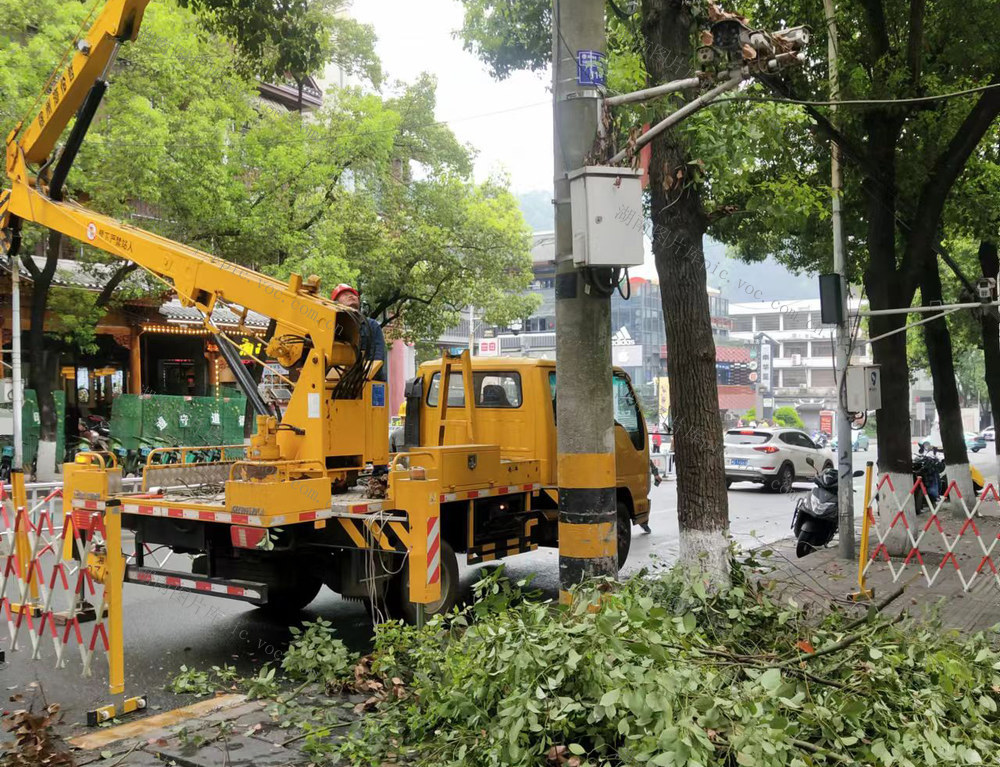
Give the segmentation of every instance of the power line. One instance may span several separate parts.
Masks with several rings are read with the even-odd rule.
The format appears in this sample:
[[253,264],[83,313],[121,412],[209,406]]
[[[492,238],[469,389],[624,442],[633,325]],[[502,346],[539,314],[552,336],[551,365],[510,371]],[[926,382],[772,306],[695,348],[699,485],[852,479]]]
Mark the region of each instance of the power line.
[[734,102],[774,103],[808,106],[825,106],[829,107],[850,106],[877,106],[919,104],[953,99],[984,92],[1000,88],[1000,82],[968,89],[942,94],[928,96],[896,99],[862,99],[827,101],[802,100],[763,96],[736,96],[717,99],[711,104]]

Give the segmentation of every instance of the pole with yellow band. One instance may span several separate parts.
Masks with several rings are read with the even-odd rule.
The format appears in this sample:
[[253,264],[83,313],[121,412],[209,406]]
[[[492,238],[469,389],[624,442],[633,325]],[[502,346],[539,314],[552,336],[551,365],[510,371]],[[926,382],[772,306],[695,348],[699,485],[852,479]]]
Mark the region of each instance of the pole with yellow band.
[[589,578],[616,574],[618,569],[615,470],[615,457],[613,453],[562,454],[558,458],[559,498],[560,601],[569,603],[569,589]]
[[88,724],[94,726],[118,716],[144,709],[147,705],[145,696],[126,698],[124,694],[125,685],[124,672],[124,640],[123,587],[126,563],[122,550],[121,505],[116,500],[109,500],[103,515],[105,542],[104,552],[96,555],[90,563],[82,563],[90,568],[93,578],[104,585],[104,606],[107,610],[108,634],[109,694],[120,701],[88,711]]
[[854,600],[873,599],[874,591],[866,586],[865,569],[867,563],[871,518],[871,510],[873,471],[873,464],[870,460],[866,465],[863,521],[860,546],[858,556],[858,574],[857,579],[859,590],[851,595]]

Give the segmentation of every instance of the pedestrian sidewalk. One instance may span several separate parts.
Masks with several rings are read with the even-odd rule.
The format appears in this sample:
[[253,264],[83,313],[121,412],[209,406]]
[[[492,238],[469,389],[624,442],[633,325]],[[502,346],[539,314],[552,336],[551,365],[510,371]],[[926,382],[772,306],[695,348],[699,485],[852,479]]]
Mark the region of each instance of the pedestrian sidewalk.
[[[273,700],[249,700],[243,695],[227,694],[204,700],[186,707],[85,734],[69,740],[77,767],[161,767],[165,764],[181,767],[281,767],[309,764],[315,760],[303,750],[309,734],[281,714],[279,705]],[[305,704],[314,703],[340,709],[339,716],[343,723],[319,735],[330,741],[342,736],[359,717],[353,709],[365,696],[331,695],[318,685],[294,691],[295,701]]]
[[[836,545],[800,559],[796,558],[794,538],[769,546],[770,555],[762,559],[773,571],[760,574],[762,579],[771,580],[783,598],[825,609],[836,607],[859,613],[892,597],[884,609],[887,614],[894,615],[904,611],[924,620],[939,620],[942,626],[966,634],[992,630],[1000,623],[1000,516],[996,503],[983,503],[971,520],[962,508],[945,507],[935,515],[921,514],[913,531],[916,546],[908,539],[905,554],[890,556],[888,547],[881,544],[874,529],[870,536],[866,585],[873,595],[859,599],[851,596],[859,592],[857,558],[849,561],[840,558]],[[884,534],[892,520],[878,519],[878,531]]]

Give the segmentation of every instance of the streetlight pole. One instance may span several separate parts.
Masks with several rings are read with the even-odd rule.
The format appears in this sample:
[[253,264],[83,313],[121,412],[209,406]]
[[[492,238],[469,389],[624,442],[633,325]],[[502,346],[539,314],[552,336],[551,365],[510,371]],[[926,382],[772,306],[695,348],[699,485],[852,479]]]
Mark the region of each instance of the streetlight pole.
[[470,356],[475,355],[475,307],[470,304],[469,311],[469,326],[468,347]]
[[[839,276],[841,299],[840,321],[836,329],[836,348],[837,418],[838,461],[839,555],[845,559],[853,559],[855,555],[855,543],[853,497],[853,438],[850,420],[846,408],[845,380],[851,345],[848,310],[847,271],[842,212],[842,196],[843,182],[840,145],[834,139],[831,143],[832,191],[832,216],[834,255],[834,271]],[[831,101],[838,101],[840,94],[838,63],[838,42],[834,0],[823,0],[828,32],[828,49]]]

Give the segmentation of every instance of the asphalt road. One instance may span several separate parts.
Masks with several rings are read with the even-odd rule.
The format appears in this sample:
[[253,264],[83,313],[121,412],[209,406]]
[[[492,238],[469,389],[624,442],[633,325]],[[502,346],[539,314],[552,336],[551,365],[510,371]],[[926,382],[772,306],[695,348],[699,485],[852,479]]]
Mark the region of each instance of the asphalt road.
[[[148,695],[152,710],[174,708],[191,700],[165,691],[164,686],[183,666],[203,668],[230,663],[246,674],[279,657],[289,638],[288,626],[273,621],[251,606],[237,602],[128,584],[125,588],[126,693]],[[53,670],[50,640],[46,640],[42,661],[30,661],[27,652],[8,653],[8,663],[0,668],[0,680],[8,696],[20,693],[29,698],[40,698],[39,688],[47,700],[60,702],[68,724],[82,722],[88,709],[107,702],[103,657],[95,661],[95,678],[81,679],[79,658],[71,654],[68,668]],[[728,491],[732,537],[744,548],[755,548],[787,537],[795,499],[809,490],[810,484],[797,484],[793,495],[776,495],[762,492],[758,484],[737,483]],[[633,527],[632,549],[624,574],[675,561],[678,551],[675,481],[669,480],[651,492],[651,535]],[[306,621],[320,616],[333,622],[342,639],[357,652],[369,649],[373,631],[367,611],[359,602],[345,601],[325,588],[317,599],[299,618]],[[553,597],[558,593],[558,555],[555,550],[542,549],[506,560],[507,571],[514,579],[534,574],[534,585]],[[462,586],[468,594],[483,566],[462,568]],[[992,454],[985,452],[973,457],[974,463],[992,476]],[[874,460],[874,452],[855,453],[856,466],[863,467],[865,460]],[[855,480],[856,509],[862,505],[863,479]],[[167,566],[181,570],[182,560],[169,562]]]

